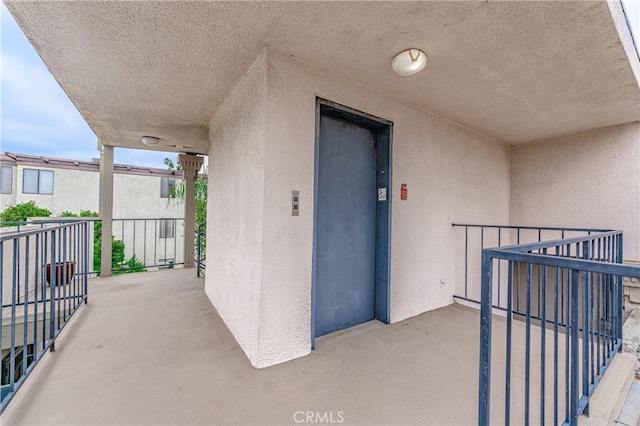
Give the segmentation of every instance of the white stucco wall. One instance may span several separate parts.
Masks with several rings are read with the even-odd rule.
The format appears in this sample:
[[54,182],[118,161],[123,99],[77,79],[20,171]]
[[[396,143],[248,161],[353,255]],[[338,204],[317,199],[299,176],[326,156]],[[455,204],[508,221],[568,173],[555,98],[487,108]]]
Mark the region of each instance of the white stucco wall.
[[[509,147],[457,125],[405,104],[393,100],[389,95],[310,67],[277,54],[261,55],[215,116],[211,128],[212,140],[210,178],[210,197],[217,200],[216,207],[209,206],[207,292],[254,365],[264,367],[310,353],[315,121],[316,95],[394,122],[393,135],[391,290],[391,317],[393,322],[452,303],[453,287],[454,232],[450,224],[461,221],[507,223],[509,207]],[[300,216],[291,216],[291,190],[300,190]],[[407,183],[409,190],[408,201],[399,200],[400,183]],[[251,203],[243,202],[235,191],[245,192]],[[241,293],[251,303],[237,303]],[[254,312],[256,301],[260,312]]]
[[[17,165],[15,174],[16,182],[15,204],[20,204],[33,199],[38,207],[50,210],[53,216],[57,216],[64,211],[70,211],[77,213],[81,210],[90,210],[97,211],[98,201],[98,181],[99,177],[98,173],[86,171],[79,171],[51,168],[40,166],[27,166]],[[27,194],[22,192],[23,184],[24,169],[51,170],[54,172],[53,194]]]
[[266,129],[266,99],[267,91],[266,68],[266,54],[262,54],[255,61],[210,122],[211,141],[209,173],[208,200],[215,201],[208,203],[207,266],[205,291],[253,365],[258,365],[257,347],[260,317],[259,312],[262,283],[263,223],[264,184]]
[[513,147],[511,158],[511,197],[510,220],[512,224],[523,225],[606,228],[624,231],[624,260],[640,261],[640,122],[623,125],[599,129],[566,137]]
[[[54,217],[65,211],[78,213],[82,210],[89,210],[97,212],[99,207],[99,173],[93,171],[17,165],[13,167],[13,189],[12,194],[2,194],[2,210],[8,206],[34,200],[38,207],[49,209]],[[174,202],[168,203],[166,198],[161,198],[161,177],[115,173],[114,178],[114,218],[172,218],[183,217],[184,205]],[[22,192],[23,178],[23,172],[24,168],[46,170],[53,170],[54,174],[53,194],[27,194]]]

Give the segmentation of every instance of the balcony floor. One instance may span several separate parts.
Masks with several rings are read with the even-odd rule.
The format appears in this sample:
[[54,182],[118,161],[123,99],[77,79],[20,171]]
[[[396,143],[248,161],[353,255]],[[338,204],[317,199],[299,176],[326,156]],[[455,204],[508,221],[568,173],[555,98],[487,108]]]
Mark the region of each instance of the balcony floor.
[[89,291],[89,303],[81,308],[56,342],[56,352],[47,354],[6,409],[1,419],[2,425],[25,424],[295,424],[294,413],[310,411],[333,416],[334,423],[342,418],[346,424],[476,424],[479,312],[456,304],[391,325],[374,321],[318,339],[312,355],[262,370],[253,368],[203,292],[204,281],[195,277],[195,271],[178,269],[91,280]]

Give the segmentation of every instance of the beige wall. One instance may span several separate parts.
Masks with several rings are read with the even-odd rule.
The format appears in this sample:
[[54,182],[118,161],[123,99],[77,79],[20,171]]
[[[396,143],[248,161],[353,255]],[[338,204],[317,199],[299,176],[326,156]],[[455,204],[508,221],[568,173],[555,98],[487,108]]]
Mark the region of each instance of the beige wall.
[[[211,121],[211,140],[210,197],[219,201],[209,212],[207,292],[254,365],[264,367],[310,353],[311,281],[313,230],[313,199],[316,96],[321,97],[393,121],[393,196],[398,195],[401,182],[409,186],[409,199],[401,202],[397,196],[392,204],[391,317],[393,322],[452,303],[454,258],[452,222],[462,221],[507,223],[509,207],[509,147],[457,125],[392,99],[388,95],[307,66],[277,54],[262,54]],[[291,190],[300,190],[300,216],[292,217],[290,212]],[[244,200],[232,193],[250,189]],[[249,342],[258,346],[247,349]]]
[[511,189],[510,222],[517,225],[554,226],[606,228],[624,231],[624,260],[640,261],[640,123],[632,123],[545,141],[513,147],[511,153]]
[[[14,171],[13,180],[13,194],[2,194],[2,200],[0,205],[3,211],[7,206],[34,200],[38,207],[49,209],[54,217],[65,211],[70,211],[77,214],[81,210],[89,210],[97,212],[99,205],[99,173],[92,171],[83,171],[43,167],[39,166],[25,166],[19,165],[13,167]],[[114,178],[114,218],[174,218],[183,216],[183,205],[175,202],[167,203],[168,199],[160,197],[161,176],[145,176],[115,173]],[[54,180],[53,195],[41,194],[22,194],[23,168],[50,170],[54,170]]]
[[211,141],[208,194],[208,199],[217,201],[208,203],[207,242],[207,267],[205,291],[253,365],[257,365],[258,324],[262,283],[264,179],[266,132],[266,99],[267,91],[266,68],[266,55],[259,56],[226,100],[210,123]]

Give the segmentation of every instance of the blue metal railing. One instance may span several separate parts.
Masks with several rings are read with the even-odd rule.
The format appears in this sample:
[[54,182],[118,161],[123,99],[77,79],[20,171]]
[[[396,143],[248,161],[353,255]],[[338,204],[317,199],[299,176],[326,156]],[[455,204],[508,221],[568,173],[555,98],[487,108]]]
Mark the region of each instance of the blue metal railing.
[[[576,425],[580,413],[588,414],[588,401],[622,343],[623,276],[640,278],[640,267],[622,265],[622,233],[618,231],[582,230],[586,235],[553,240],[482,249],[481,263],[481,306],[479,396],[479,424],[488,425],[504,414],[504,422]],[[492,419],[490,409],[492,400],[504,400],[504,411]],[[504,387],[491,392],[492,369],[505,375],[494,374],[493,380],[500,378]],[[512,392],[516,387],[523,390],[524,398],[515,400]],[[492,348],[505,351],[497,357],[492,357]],[[506,284],[496,293],[498,282]],[[504,316],[493,318],[497,312]]]
[[113,235],[124,244],[124,264],[118,267],[111,268],[115,272],[126,271],[131,265],[131,259],[135,258],[143,268],[161,268],[184,264],[184,218],[143,218],[139,219],[113,219]]
[[[184,218],[116,218],[112,220],[113,250],[114,257],[122,257],[113,262],[111,270],[115,274],[133,272],[142,272],[150,268],[160,268],[171,267],[184,264]],[[36,223],[20,222],[0,222],[0,227],[7,224],[19,226],[33,225],[44,226],[72,223],[85,220],[91,223],[89,229],[91,245],[90,249],[90,259],[94,259],[89,265],[89,276],[97,276],[100,272],[100,254],[95,255],[100,248],[102,235],[101,219],[92,217],[65,217],[63,218],[39,218]]]
[[206,224],[202,224],[197,227],[196,233],[196,256],[197,276],[199,277],[205,275],[206,265],[205,263],[206,259]]
[[[458,278],[457,283],[464,283],[454,290],[454,299],[480,305],[480,279],[482,250],[486,248],[500,247],[527,243],[548,241],[572,237],[590,235],[594,233],[607,232],[611,230],[602,229],[559,227],[508,226],[500,225],[464,224],[453,224],[454,229],[463,234],[464,240],[464,255],[460,256],[457,252],[454,258],[455,262],[463,258],[463,262],[455,264],[455,271],[464,271],[464,276]],[[495,286],[496,300],[494,308],[500,310],[505,310],[505,300],[504,273],[501,269],[502,265],[498,263]],[[516,300],[516,311],[520,310],[521,299],[519,296]]]
[[2,375],[0,413],[4,409],[47,350],[55,351],[55,339],[81,304],[87,302],[87,284],[89,260],[89,224],[85,221],[70,224],[44,226],[40,229],[25,230],[0,234],[0,264],[2,268],[0,275],[0,298],[2,302],[2,332],[0,336],[0,346],[2,350]]

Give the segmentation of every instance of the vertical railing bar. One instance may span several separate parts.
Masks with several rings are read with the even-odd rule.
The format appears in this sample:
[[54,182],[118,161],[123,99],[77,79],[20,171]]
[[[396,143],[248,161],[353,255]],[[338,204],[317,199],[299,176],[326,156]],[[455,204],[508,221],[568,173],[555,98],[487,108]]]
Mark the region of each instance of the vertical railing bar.
[[491,359],[492,293],[492,259],[490,255],[483,250],[482,258],[481,295],[480,347],[479,378],[479,399],[478,424],[484,426],[490,424],[490,403],[491,395],[490,391],[491,369]]
[[569,422],[571,426],[577,426],[578,410],[578,398],[579,400],[578,389],[579,361],[578,354],[579,345],[578,328],[579,285],[579,270],[572,269],[571,272],[571,279],[570,283],[571,293],[571,300],[570,315],[571,325],[570,329],[571,349],[571,359],[570,392],[571,396],[570,403],[570,417]]
[[[611,278],[612,278],[610,274],[606,274],[607,286],[606,296],[607,316],[606,325],[607,323],[607,331],[606,335],[607,339],[606,358],[608,358],[611,351],[612,344],[611,339],[611,297],[612,291]],[[613,260],[613,256],[610,237],[606,237],[608,254],[607,261],[611,263]]]
[[56,262],[56,255],[55,251],[56,247],[56,236],[57,230],[53,229],[51,233],[51,255],[49,277],[50,275],[49,286],[50,312],[50,322],[49,338],[52,342],[52,345],[50,347],[50,351],[55,351],[55,343],[54,339],[55,333],[55,328],[54,324],[55,320],[55,291],[54,291],[56,283],[56,270],[55,266]]
[[465,226],[465,264],[464,262],[465,270],[465,298],[468,298],[468,226]]
[[147,265],[146,251],[147,245],[147,219],[144,219],[144,223],[143,246],[143,257],[144,259],[143,261],[145,268]]
[[157,251],[158,240],[159,226],[156,218],[154,221],[154,259],[153,263],[154,265],[158,264]]
[[[617,307],[616,311],[617,315],[617,339],[622,340],[623,334],[623,314],[622,316],[623,308],[623,285],[622,276],[618,275],[617,278],[617,292],[616,290]],[[617,256],[616,263],[622,264],[624,260],[623,251],[623,234],[621,233],[617,235]]]
[[[63,250],[62,253],[62,271],[63,279],[62,283],[63,303],[63,319],[66,323],[68,310],[67,291],[68,274],[67,253],[67,227],[63,228],[61,233],[63,238],[62,245]],[[60,324],[57,325],[60,326]]]
[[[582,357],[582,395],[589,396],[589,377],[590,353],[588,344],[590,331],[589,317],[590,295],[589,291],[590,283],[590,274],[583,270],[583,284],[582,288],[583,300],[582,339],[583,343],[582,346],[583,350]],[[585,241],[582,245],[583,255],[583,259],[589,259],[590,257],[589,243]],[[589,410],[589,406],[587,405],[584,409],[584,414],[588,416]]]
[[[541,424],[545,424],[545,395],[546,351],[546,323],[547,319],[546,306],[547,269],[547,265],[543,266],[542,281],[542,290],[541,329],[541,364],[540,395],[540,420]],[[546,247],[543,251],[543,255],[547,255],[547,250]],[[538,272],[540,267],[538,266]]]
[[531,347],[531,299],[532,263],[527,263],[526,270],[526,326],[525,349],[525,394],[524,417],[524,422],[525,426],[529,426],[530,393],[530,363],[531,359],[530,355]]
[[56,285],[54,288],[54,292],[57,303],[56,320],[57,318],[56,329],[60,322],[60,316],[61,310],[60,303],[61,305],[60,295],[61,291],[60,287],[62,278],[62,268],[58,268],[57,266],[60,262],[61,255],[62,251],[62,232],[59,228],[57,231],[57,261],[53,265],[53,267],[56,272]]
[[14,259],[14,264],[16,268],[17,273],[16,277],[17,285],[17,303],[20,303],[21,299],[22,299],[21,294],[22,294],[21,287],[21,270],[20,247],[20,239],[16,238],[15,240],[17,247],[16,251],[17,255]]
[[[559,326],[558,322],[559,316],[559,306],[558,302],[559,300],[558,293],[560,288],[559,284],[561,273],[561,268],[556,268],[554,291],[555,291],[554,314],[554,419],[553,424],[558,425],[558,401],[559,397],[558,386],[559,385],[558,378],[558,361],[559,331]],[[556,252],[560,251],[562,246],[556,246]]]
[[16,345],[15,326],[16,328],[16,313],[17,281],[17,270],[18,264],[15,258],[19,257],[18,244],[18,240],[16,237],[13,241],[13,246],[12,291],[11,314],[10,352],[10,363],[9,381],[10,389],[12,392],[15,381],[15,367]]
[[[125,225],[126,227],[125,219],[122,219],[121,222],[121,240],[123,243],[124,245],[124,235]],[[117,269],[122,269],[124,266],[124,264],[121,264],[117,266]],[[123,261],[125,260],[126,256],[123,249]]]
[[[570,422],[570,403],[571,399],[570,394],[570,333],[570,323],[571,319],[570,314],[570,294],[571,290],[570,283],[570,271],[566,269],[566,277],[563,278],[563,293],[564,299],[563,303],[565,334],[565,421]],[[566,296],[564,293],[566,290]]]
[[[201,245],[201,228],[199,225],[196,229],[197,230],[196,239],[197,249],[196,258],[197,276],[199,279],[200,275],[200,267]],[[466,296],[466,288],[465,290],[465,298]]]
[[516,268],[516,312],[520,314],[521,314],[520,307],[520,262],[519,262],[515,264]]
[[42,327],[42,340],[43,345],[42,349],[44,350],[47,341],[46,334],[46,325],[47,303],[48,300],[46,296],[47,276],[46,266],[48,258],[47,254],[48,252],[48,248],[49,232],[44,231],[43,236],[43,242],[42,246],[43,254],[43,266],[42,273],[43,277],[41,289],[42,289],[43,310]]
[[[594,345],[597,326],[595,319],[596,317],[595,312],[595,282],[597,274],[593,273],[591,275],[591,284],[589,288],[590,298],[590,306],[589,310],[590,314],[590,335],[589,340],[591,365],[590,366],[590,383],[595,383],[595,371],[596,367],[595,362],[595,350]],[[593,240],[590,245],[591,255],[590,259],[596,261],[596,240]]]
[[[541,295],[542,290],[541,287],[542,283],[541,280],[540,265],[538,265],[537,282],[537,316],[543,318],[542,326],[546,325],[545,324],[544,320],[545,321],[544,317],[541,316],[541,302],[542,304]],[[546,249],[543,249],[542,253],[546,254]]]
[[[173,258],[174,260],[174,264],[177,263],[177,220],[173,218],[173,238],[174,254]],[[191,236],[186,236],[186,234],[184,238],[194,238]],[[183,259],[184,261],[184,256],[187,254],[183,252]]]
[[[596,297],[596,311],[597,329],[598,331],[596,335],[597,359],[597,365],[600,366],[601,364],[601,345],[602,323],[602,313],[601,308],[602,290],[602,286],[603,274],[598,274],[597,280]],[[598,239],[598,246],[597,251],[599,260],[602,261],[603,260],[602,249],[602,239]]]
[[[88,284],[89,262],[89,222],[85,222],[83,226],[84,228],[84,239],[85,243],[83,252],[85,261],[84,262],[83,280],[84,288],[84,303],[86,304],[88,301]],[[95,225],[93,228],[95,234]]]
[[29,305],[29,267],[30,237],[28,234],[25,238],[25,271],[24,278],[25,282],[24,287],[23,325],[23,358],[22,360],[21,377],[26,373],[28,338],[28,329],[29,319],[28,321]]
[[[34,340],[33,344],[34,350],[34,357],[38,350],[38,344],[37,346],[38,338],[38,310],[39,306],[38,293],[40,287],[39,285],[40,255],[40,234],[35,234],[35,250],[34,273],[34,303],[35,303],[33,327],[34,333],[33,331]],[[2,262],[0,259],[0,265]]]
[[136,232],[136,222],[137,222],[134,218],[133,223],[133,256],[135,256],[136,252]]
[[78,300],[79,302],[78,293],[78,273],[81,267],[80,256],[80,246],[81,248],[80,239],[80,228],[81,224],[79,223],[73,226],[74,244],[74,261],[77,266],[76,270],[74,270],[74,287],[73,300],[74,308],[78,306]]
[[[502,307],[501,302],[501,261],[498,261],[497,264],[497,290],[498,296],[497,305]],[[498,227],[498,247],[501,247],[501,227]]]
[[513,279],[512,281],[513,273],[513,262],[509,260],[508,267],[507,309],[506,320],[506,362],[505,399],[505,425],[510,425],[511,380],[511,359],[512,337],[513,306],[512,299],[513,293],[512,289]]
[[80,229],[81,223],[76,223],[73,228],[74,253],[73,254],[74,262],[76,266],[74,270],[73,302],[74,308],[78,306],[79,302],[78,293],[78,287],[79,283],[78,274],[81,268],[80,253]]

